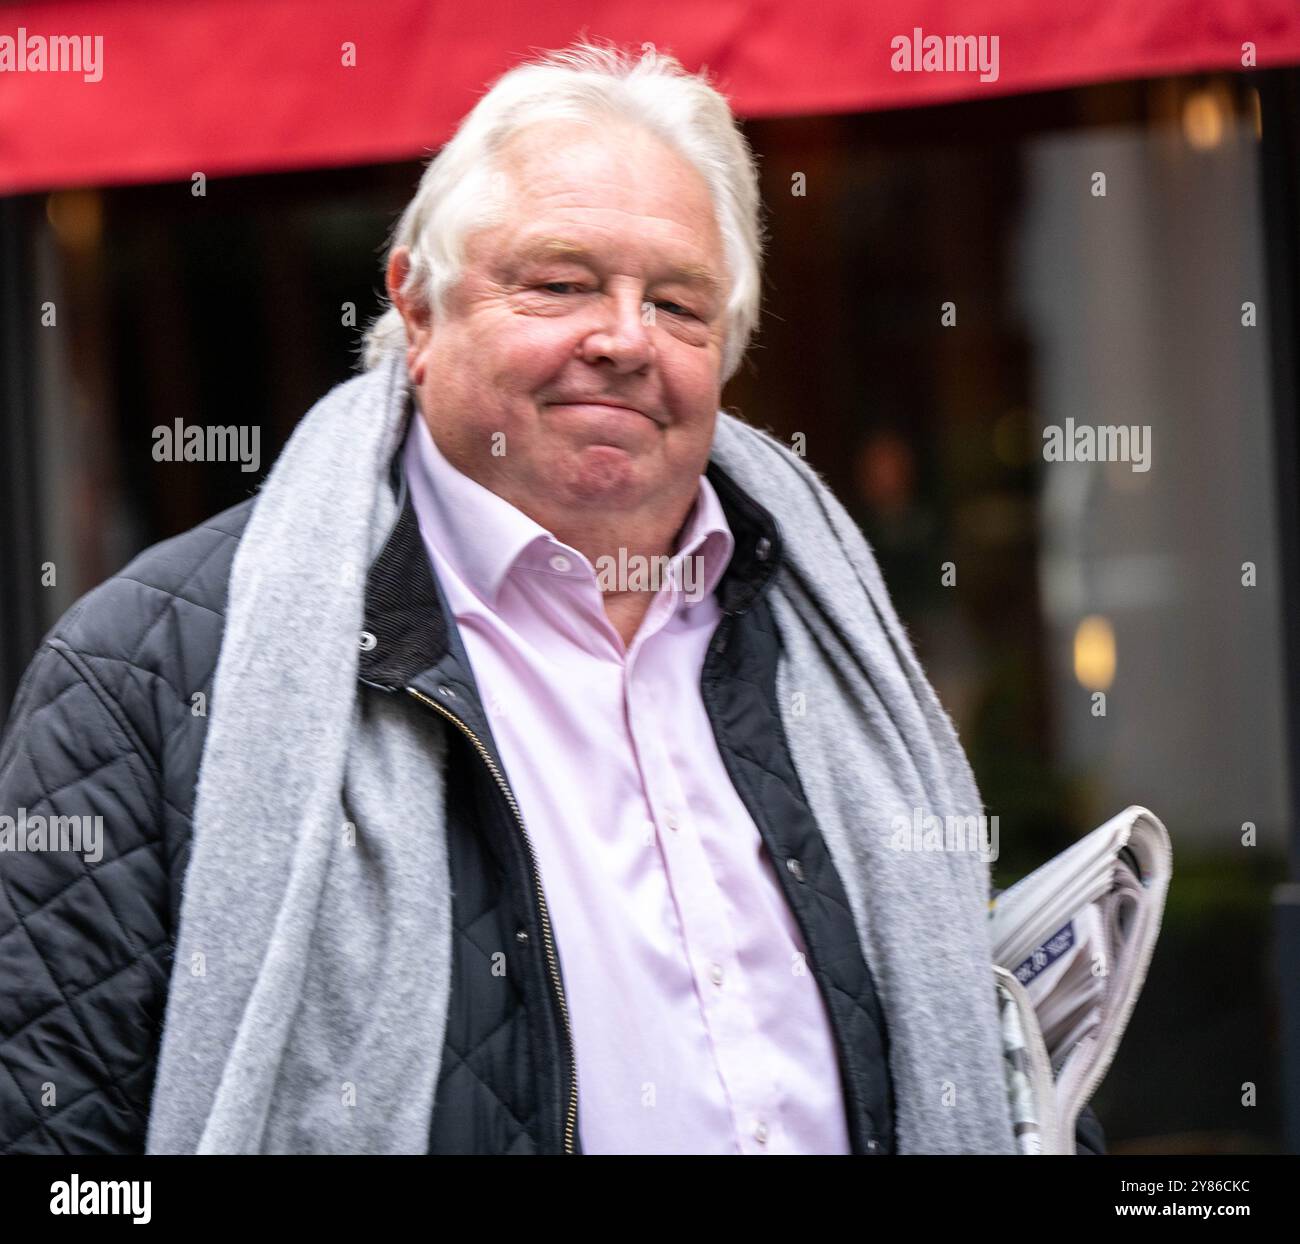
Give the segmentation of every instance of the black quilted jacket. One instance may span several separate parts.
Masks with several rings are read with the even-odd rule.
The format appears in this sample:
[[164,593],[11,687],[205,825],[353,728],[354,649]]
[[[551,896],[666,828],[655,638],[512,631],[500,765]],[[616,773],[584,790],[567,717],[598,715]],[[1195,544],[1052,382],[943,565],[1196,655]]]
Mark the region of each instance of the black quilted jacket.
[[[92,864],[75,852],[0,852],[0,1153],[142,1153],[192,830],[193,804],[232,559],[254,498],[148,551],[78,602],[44,640],[19,689],[0,749],[0,815],[104,817],[103,855]],[[369,573],[361,667],[362,694],[404,696],[411,713],[437,713],[448,731],[447,825],[453,899],[453,982],[429,1141],[429,1153],[580,1153],[577,1122],[580,1105],[561,969],[541,886],[456,627],[432,573],[397,463],[393,464],[401,516]],[[701,690],[728,771],[763,837],[801,931],[833,1028],[852,1152],[878,1155],[895,1149],[887,1031],[842,885],[800,789],[775,702],[778,638],[764,595],[781,552],[774,519],[712,464],[708,470],[737,540],[734,557],[717,590],[725,613],[705,658]],[[1080,1124],[1080,1152],[1104,1152],[1100,1127],[1089,1113]],[[491,956],[505,948],[506,973],[491,972]]]

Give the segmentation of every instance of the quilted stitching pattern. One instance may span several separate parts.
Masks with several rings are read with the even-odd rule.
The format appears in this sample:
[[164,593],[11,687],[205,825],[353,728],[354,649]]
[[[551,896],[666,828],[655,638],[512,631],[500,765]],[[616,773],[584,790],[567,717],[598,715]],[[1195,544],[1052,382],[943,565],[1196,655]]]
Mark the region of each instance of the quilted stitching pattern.
[[0,808],[6,815],[102,817],[102,858],[91,862],[76,852],[0,852],[0,1105],[0,1152],[90,1153],[142,1152],[173,947],[172,934],[188,847],[193,784],[207,718],[190,713],[193,692],[209,693],[221,630],[220,604],[231,558],[250,502],[147,552],[79,601],[47,636],[23,679],[0,751]]
[[[450,1007],[432,1119],[429,1152],[435,1154],[499,1153],[532,1155],[545,1147],[534,1053],[542,1044],[529,1027],[533,1019],[523,990],[531,944],[517,942],[513,905],[503,888],[505,872],[491,855],[489,819],[495,816],[496,784],[476,779],[483,767],[459,732],[452,732],[448,766],[448,828],[453,900],[453,975]],[[508,834],[514,826],[500,826]]]

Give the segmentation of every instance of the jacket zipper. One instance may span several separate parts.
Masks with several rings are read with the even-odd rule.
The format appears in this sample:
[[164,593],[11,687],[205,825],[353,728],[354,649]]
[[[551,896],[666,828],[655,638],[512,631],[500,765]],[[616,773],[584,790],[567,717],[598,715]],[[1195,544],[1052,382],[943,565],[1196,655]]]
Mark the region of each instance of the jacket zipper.
[[408,693],[452,722],[464,733],[486,764],[504,795],[518,825],[529,859],[538,903],[548,967],[560,1009],[569,1060],[569,1088],[564,1129],[564,1153],[573,1154],[578,1102],[576,1062],[567,1006],[552,937],[552,932],[536,857],[515,798],[494,759],[478,737],[459,717],[414,688],[407,687]]

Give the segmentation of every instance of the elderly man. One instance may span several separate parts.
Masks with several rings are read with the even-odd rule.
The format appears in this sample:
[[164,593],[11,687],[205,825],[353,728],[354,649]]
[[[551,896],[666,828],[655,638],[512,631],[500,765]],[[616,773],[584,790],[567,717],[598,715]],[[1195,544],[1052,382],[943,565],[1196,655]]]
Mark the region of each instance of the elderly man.
[[755,165],[722,97],[671,59],[581,45],[506,73],[430,165],[397,230],[386,268],[391,307],[370,332],[367,369],[308,412],[257,497],[150,551],[77,605],[46,639],[22,687],[0,759],[0,807],[104,817],[106,850],[93,866],[69,852],[1,861],[5,996],[0,1024],[6,1152],[848,1153],[1015,1152],[986,932],[987,860],[887,849],[895,817],[981,811],[961,748],[912,655],[862,538],[814,473],[785,447],[717,409],[758,316],[760,235]]

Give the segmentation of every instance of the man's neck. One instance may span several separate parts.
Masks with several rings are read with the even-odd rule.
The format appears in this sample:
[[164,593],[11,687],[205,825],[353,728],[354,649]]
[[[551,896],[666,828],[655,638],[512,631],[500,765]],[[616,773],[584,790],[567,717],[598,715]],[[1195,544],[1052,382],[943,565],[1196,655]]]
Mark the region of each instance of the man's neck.
[[679,545],[681,536],[695,503],[692,498],[684,513],[666,523],[654,523],[593,530],[589,523],[581,531],[568,529],[563,525],[550,527],[557,539],[581,552],[596,570],[606,614],[626,646],[630,646],[662,581],[662,576],[649,573],[649,567],[665,566]]

